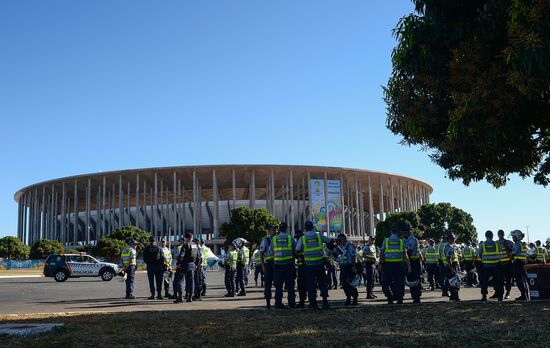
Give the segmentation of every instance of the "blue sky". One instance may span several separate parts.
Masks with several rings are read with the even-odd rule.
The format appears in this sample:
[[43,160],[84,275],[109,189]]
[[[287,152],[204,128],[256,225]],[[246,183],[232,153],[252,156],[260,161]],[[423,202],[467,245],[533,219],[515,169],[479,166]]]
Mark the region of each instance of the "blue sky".
[[302,164],[354,167],[399,173],[425,180],[434,187],[432,202],[449,202],[471,213],[479,233],[489,229],[529,229],[531,239],[546,239],[550,232],[545,220],[550,199],[550,191],[516,177],[504,188],[497,190],[483,182],[467,187],[447,179],[443,170],[431,163],[426,153],[399,145],[399,139],[385,128],[385,108],[381,92],[391,72],[390,53],[395,44],[390,31],[401,17],[413,10],[409,0],[375,1],[280,0],[276,1],[57,1],[5,0],[0,3],[0,150],[2,165],[0,176],[0,236],[16,234],[17,206],[12,197],[19,188],[40,181],[69,175],[130,168],[179,165],[245,163]]

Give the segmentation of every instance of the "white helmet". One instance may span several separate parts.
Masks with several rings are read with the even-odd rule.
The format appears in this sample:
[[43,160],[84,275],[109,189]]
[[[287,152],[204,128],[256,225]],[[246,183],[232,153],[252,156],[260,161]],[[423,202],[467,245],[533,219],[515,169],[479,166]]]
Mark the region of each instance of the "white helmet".
[[457,275],[450,279],[449,278],[449,283],[451,287],[458,289],[460,288],[461,284],[461,279],[459,275],[457,273]]
[[361,276],[358,274],[357,274],[351,283],[352,286],[356,288],[358,288],[360,286],[361,282]]
[[514,230],[510,232],[510,235],[514,238],[518,240],[518,241],[523,239],[524,238],[524,234],[519,230]]
[[418,286],[420,281],[419,279],[412,281],[407,280],[409,279],[405,279],[405,283],[408,287],[413,288]]
[[119,282],[125,282],[127,278],[127,273],[123,271],[122,271],[118,273],[116,277]]

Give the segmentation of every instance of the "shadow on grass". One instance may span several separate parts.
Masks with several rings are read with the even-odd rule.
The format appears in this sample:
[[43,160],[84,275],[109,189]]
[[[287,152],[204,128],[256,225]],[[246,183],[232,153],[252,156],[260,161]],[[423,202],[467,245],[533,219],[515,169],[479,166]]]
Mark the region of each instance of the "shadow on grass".
[[1,338],[3,347],[49,347],[53,346],[72,347],[105,347],[118,346],[165,347],[184,344],[191,347],[230,346],[263,347],[277,346],[294,347],[391,347],[414,346],[431,347],[500,346],[548,346],[547,336],[550,325],[550,303],[478,303],[470,302],[455,304],[433,304],[393,306],[365,306],[347,309],[337,308],[329,310],[267,310],[250,306],[249,310],[180,310],[86,314],[21,316],[0,317],[0,323],[11,322],[62,322],[66,325],[63,331],[32,338]]

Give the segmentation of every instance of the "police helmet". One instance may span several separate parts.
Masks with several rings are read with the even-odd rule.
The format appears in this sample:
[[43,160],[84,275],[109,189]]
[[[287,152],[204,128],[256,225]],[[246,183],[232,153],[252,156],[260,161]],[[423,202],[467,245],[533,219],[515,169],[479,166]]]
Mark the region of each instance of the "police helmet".
[[454,288],[459,289],[461,286],[461,279],[459,275],[458,274],[453,277],[454,278],[449,279],[449,285]]
[[132,239],[131,241],[130,239],[129,245],[136,245],[140,243]]
[[510,232],[511,237],[517,240],[522,240],[524,237],[524,235],[522,231],[518,230],[514,230]]
[[359,287],[361,283],[361,277],[358,273],[354,278],[350,284],[354,287],[356,288],[360,288]]
[[314,229],[314,225],[312,221],[306,221],[304,226],[305,226],[306,231],[310,231]]

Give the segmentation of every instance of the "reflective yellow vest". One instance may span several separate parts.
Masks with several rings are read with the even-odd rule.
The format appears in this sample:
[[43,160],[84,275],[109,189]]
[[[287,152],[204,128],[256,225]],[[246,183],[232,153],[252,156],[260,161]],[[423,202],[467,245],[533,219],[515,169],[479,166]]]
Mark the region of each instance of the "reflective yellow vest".
[[426,263],[429,264],[435,264],[437,263],[439,259],[439,255],[438,251],[434,248],[432,247],[428,247],[425,252],[426,254]]
[[527,247],[522,244],[520,246],[520,255],[513,256],[514,260],[523,261],[521,262],[526,262],[527,260]]
[[389,238],[385,238],[384,262],[392,262],[390,263],[399,262],[403,262],[404,258],[404,244],[402,239],[399,239],[399,241],[389,241]]
[[311,240],[306,239],[306,235],[302,236],[303,249],[304,255],[304,259],[307,264],[307,261],[319,261],[324,259],[323,247],[323,243],[320,235],[317,231],[316,236],[316,240],[310,239]]
[[546,259],[547,252],[545,248],[543,247],[536,247],[537,253],[536,261],[538,262],[542,262],[544,263]]
[[122,262],[123,266],[136,265],[137,263],[136,257],[136,253],[133,253],[131,247],[128,247],[124,249],[121,254]]
[[274,263],[285,263],[285,261],[289,261],[293,259],[292,241],[292,237],[289,235],[287,235],[286,241],[278,236],[275,236],[273,241],[274,255]]
[[492,246],[488,246],[485,241],[481,241],[482,249],[482,263],[485,264],[496,264],[499,262],[500,256],[500,252],[498,244],[498,242],[494,241]]
[[473,249],[472,247],[466,247],[463,249],[463,253],[464,261],[472,261],[474,260]]
[[233,268],[236,268],[237,263],[238,253],[238,252],[234,250],[229,252],[229,257],[227,260],[227,264]]

